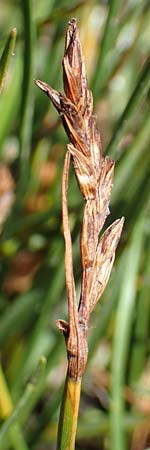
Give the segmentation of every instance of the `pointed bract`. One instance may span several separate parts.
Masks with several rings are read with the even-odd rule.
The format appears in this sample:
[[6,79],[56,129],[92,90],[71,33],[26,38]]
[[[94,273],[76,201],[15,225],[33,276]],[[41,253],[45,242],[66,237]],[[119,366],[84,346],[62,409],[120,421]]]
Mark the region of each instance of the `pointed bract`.
[[89,297],[90,308],[90,312],[92,311],[95,305],[101,296],[106,286],[109,279],[115,256],[115,252],[120,238],[124,222],[124,218],[122,218],[117,220],[107,228],[99,242],[95,257],[93,268],[93,274],[90,292]]

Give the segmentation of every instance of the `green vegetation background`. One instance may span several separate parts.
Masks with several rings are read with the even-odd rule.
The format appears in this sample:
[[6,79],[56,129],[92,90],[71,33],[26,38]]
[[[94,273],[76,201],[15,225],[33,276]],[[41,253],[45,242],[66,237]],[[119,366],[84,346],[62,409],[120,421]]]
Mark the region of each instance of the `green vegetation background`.
[[[55,322],[57,318],[66,318],[67,312],[64,273],[64,248],[61,219],[61,178],[63,161],[67,140],[59,119],[48,99],[35,86],[33,80],[37,78],[47,82],[56,89],[63,90],[61,61],[63,54],[65,31],[68,20],[73,16],[77,17],[85,59],[89,84],[94,94],[94,108],[102,137],[104,152],[116,159],[114,186],[112,191],[109,223],[123,215],[126,219],[123,233],[117,252],[115,263],[108,286],[92,317],[89,333],[89,360],[83,384],[76,449],[88,450],[143,450],[150,447],[150,362],[149,355],[150,295],[150,277],[149,273],[150,259],[150,218],[148,210],[148,186],[150,129],[149,104],[150,92],[150,64],[148,58],[150,47],[148,28],[150,20],[149,1],[141,0],[79,1],[59,0],[26,0],[18,2],[6,0],[0,2],[0,48],[2,53],[11,29],[17,27],[17,41],[9,65],[0,99],[0,277],[1,284],[0,303],[0,334],[1,356],[0,383],[0,449],[31,450],[55,449],[58,415],[66,367],[66,358],[63,338],[56,329]],[[74,266],[77,290],[80,291],[79,232],[82,220],[83,204],[72,172],[70,178],[69,206],[74,255]]]

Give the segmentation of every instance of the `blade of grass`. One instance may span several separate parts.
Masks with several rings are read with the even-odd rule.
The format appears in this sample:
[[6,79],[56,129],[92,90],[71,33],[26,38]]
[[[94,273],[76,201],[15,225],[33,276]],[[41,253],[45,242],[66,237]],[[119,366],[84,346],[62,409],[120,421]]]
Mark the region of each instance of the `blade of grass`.
[[10,397],[9,392],[4,375],[1,364],[0,366],[0,416],[4,418],[10,415],[13,409],[13,407],[12,402]]
[[55,22],[56,23],[62,19],[65,18],[65,21],[67,16],[71,17],[72,15],[73,14],[85,4],[85,0],[80,0],[78,1],[72,2],[72,4],[66,5],[64,4],[63,6],[55,8],[44,18],[38,22],[38,27],[42,27],[43,25]]
[[[40,384],[38,389],[33,397],[31,397],[30,403],[30,407],[29,407],[25,416],[25,420],[23,417],[23,421],[22,423],[27,420],[29,415],[37,403],[38,401],[47,389],[47,387],[49,392],[50,379],[50,375],[52,370],[57,367],[60,361],[61,356],[62,352],[63,344],[60,334],[59,336],[58,332],[52,349],[48,357],[46,369],[43,375],[43,377]],[[60,400],[60,396],[59,395],[57,400],[57,395],[55,398],[56,400],[56,404],[54,400],[54,405],[50,404],[47,408],[49,412],[49,414],[53,414],[55,410],[55,404],[57,407],[58,403],[59,398]]]
[[[14,215],[14,220],[12,223],[12,217],[9,217],[7,222],[6,222],[4,230],[1,236],[0,241],[1,243],[13,237],[21,231],[23,231],[27,229],[28,228],[39,226],[44,223],[49,219],[53,212],[52,209],[48,209],[48,210],[30,214],[23,217],[18,216],[16,220]],[[10,224],[11,222],[11,226],[10,228]]]
[[20,428],[18,424],[16,424],[11,427],[9,432],[10,440],[11,444],[15,450],[29,450],[29,448],[26,443],[23,436]]
[[149,328],[150,306],[150,298],[149,294],[150,290],[149,274],[150,262],[150,245],[147,245],[147,241],[146,243],[147,249],[146,253],[146,257],[144,261],[144,270],[141,276],[142,278],[141,282],[142,282],[137,308],[137,315],[135,327],[134,338],[134,344],[132,352],[131,362],[129,370],[129,384],[132,385],[138,380],[144,370],[146,362],[146,356],[149,350]]
[[150,70],[150,64],[149,60],[147,60],[144,65],[143,67],[135,88],[126,106],[115,127],[112,138],[110,142],[107,147],[106,152],[110,154],[110,155],[114,157],[117,151],[117,147],[118,141],[129,124],[130,123],[131,125],[131,119],[134,113],[137,109],[142,99],[147,95],[150,84],[149,74]]
[[[89,410],[83,412],[82,416],[80,418],[77,433],[77,438],[85,440],[85,436],[87,440],[88,439],[97,437],[102,436],[106,436],[107,438],[109,431],[109,422],[108,417],[106,413],[97,408],[91,408],[90,406]],[[126,413],[123,418],[123,422],[124,430],[129,433],[133,431],[138,424],[139,426],[143,423],[144,425],[144,418],[143,416],[139,416],[136,414]]]
[[112,204],[116,201],[118,197],[118,192],[121,196],[121,194],[125,189],[129,181],[133,179],[135,167],[140,163],[140,159],[146,158],[148,164],[148,154],[147,149],[150,137],[149,117],[148,112],[143,121],[133,141],[129,146],[127,152],[125,155],[117,165],[115,175],[115,182],[113,187],[111,200]]
[[[134,169],[133,175],[134,179],[134,182],[132,182],[130,187],[126,192],[124,197],[128,203],[129,205],[132,201],[132,204],[134,204],[136,200],[137,202],[138,200],[140,188],[142,193],[143,186],[149,185],[148,184],[148,179],[149,175],[148,170],[148,164],[146,151],[144,151],[148,149],[144,148],[146,149],[143,149],[143,158],[141,157]],[[143,202],[144,204],[144,199],[145,195],[143,195]],[[146,189],[144,190],[147,190],[147,195],[148,193],[148,190]],[[148,198],[148,194],[147,196],[147,200]],[[140,167],[140,171],[139,169]]]
[[[61,86],[61,74],[59,70],[60,61],[61,55],[62,57],[63,35],[62,30],[60,26],[60,22],[56,26],[54,33],[53,39],[49,50],[43,63],[41,70],[41,78],[44,79],[49,80],[50,84],[53,86],[54,82],[58,88],[59,90]],[[41,96],[40,90],[36,95],[35,121],[35,130],[39,130],[39,125],[41,129],[41,122],[48,109],[51,108],[51,104],[48,103],[46,98],[44,97],[46,96]],[[49,67],[51,67],[51,70],[49,70]]]
[[44,2],[36,2],[36,8],[34,9],[34,13],[35,19],[37,23],[40,21],[44,20],[45,16],[49,15],[53,9],[53,8],[55,5],[55,0],[44,0]]
[[38,444],[40,437],[40,435],[45,428],[50,425],[55,415],[55,418],[60,404],[63,392],[62,386],[61,385],[58,389],[58,386],[55,391],[53,386],[52,385],[52,389],[50,385],[49,392],[49,396],[43,409],[41,412],[40,416],[32,428],[32,430],[29,430],[29,434],[27,435],[28,441],[31,446],[36,443]]
[[[6,381],[1,365],[0,366],[0,415],[5,419],[10,416],[13,410],[13,406],[11,398]],[[17,422],[16,424],[11,427],[9,433],[10,442],[15,450],[29,450],[24,439],[22,432]]]
[[19,106],[20,93],[19,88],[20,90],[21,74],[22,71],[20,59],[17,55],[15,61],[15,67],[13,67],[12,73],[12,77],[10,83],[7,84],[7,90],[4,90],[0,100],[0,155],[2,152],[2,145],[4,141],[4,140],[8,133],[12,124],[12,123],[16,117]]
[[33,89],[34,58],[35,36],[35,26],[33,18],[32,3],[30,0],[26,0],[22,2],[22,8],[24,23],[24,31],[25,35],[24,48],[24,71],[22,89],[21,111],[20,130],[20,175],[17,192],[17,200],[20,199],[25,192],[28,184],[29,170],[29,162],[31,146],[32,126],[33,110],[34,106]]
[[[134,10],[132,17],[132,22],[131,19],[131,15],[129,12],[128,23],[130,28],[130,23],[136,23],[136,30],[135,35],[133,40],[127,48],[123,49],[118,46],[118,53],[116,47],[112,49],[110,55],[106,60],[105,69],[103,72],[103,79],[101,79],[101,89],[108,89],[108,85],[109,81],[114,77],[116,73],[119,73],[120,69],[129,67],[131,61],[135,61],[136,65],[136,54],[139,49],[141,45],[141,37],[145,30],[148,26],[147,13],[148,15],[148,5],[147,0],[140,5],[139,5],[137,9],[133,8]],[[122,33],[123,29],[123,24],[125,28],[127,25],[125,17],[122,24],[120,22],[120,28],[118,31],[118,38],[120,33]],[[137,21],[137,14],[139,18]],[[134,16],[135,13],[135,18]]]
[[[31,372],[34,368],[33,364],[36,362],[34,351],[35,353],[38,346],[38,342],[40,342],[43,332],[45,335],[45,329],[47,329],[47,325],[48,319],[53,308],[57,303],[60,299],[64,288],[64,267],[63,258],[61,254],[60,255],[61,262],[55,272],[54,277],[50,281],[47,290],[41,300],[42,307],[40,311],[40,315],[32,332],[28,343],[28,347],[24,355],[24,362],[20,371],[20,378],[16,379],[13,388],[14,395],[18,397],[20,395],[20,391],[22,386],[27,380],[31,376]],[[74,252],[75,262],[78,254],[78,248],[76,244],[76,239],[73,246]],[[63,247],[62,250],[63,253]]]
[[109,4],[109,10],[103,35],[102,41],[101,42],[101,46],[94,77],[92,85],[92,87],[94,94],[95,98],[98,96],[101,88],[101,84],[105,75],[105,66],[106,60],[108,56],[109,51],[113,48],[118,32],[119,23],[118,19],[118,15],[121,8],[122,1],[118,0],[112,0]]
[[[23,424],[28,418],[31,412],[37,403],[38,401],[47,389],[47,387],[49,391],[50,377],[51,371],[58,366],[61,357],[63,345],[63,343],[60,334],[59,336],[58,332],[55,338],[55,341],[51,350],[48,356],[46,368],[44,371],[41,381],[41,383],[39,379],[39,385],[34,395],[34,391],[32,396],[32,392],[29,404],[26,411],[25,416],[24,418],[24,415],[22,420],[21,418],[21,424]],[[51,411],[51,407],[50,406],[49,411]],[[41,357],[42,359],[43,361],[43,357]],[[14,397],[14,393],[13,391],[13,395]]]
[[25,391],[21,399],[11,415],[5,422],[2,426],[0,432],[0,444],[1,448],[7,444],[11,427],[17,424],[18,423],[22,425],[24,424],[29,414],[33,407],[33,405],[43,383],[43,379],[45,375],[45,368],[46,362],[45,358],[41,358],[40,362],[36,371],[36,373],[31,382],[27,386]]
[[8,67],[11,57],[13,54],[15,45],[16,37],[16,28],[13,28],[10,33],[4,49],[0,60],[0,95],[3,88]]
[[31,412],[35,406],[41,396],[45,391],[49,385],[50,375],[51,370],[57,365],[61,355],[63,343],[62,342],[61,335],[57,333],[56,339],[47,361],[47,366],[45,357],[41,357],[40,361],[35,370],[35,374],[32,378],[31,382],[27,384],[25,391],[18,403],[12,415],[11,416],[2,427],[0,433],[0,446],[2,443],[4,447],[3,450],[7,449],[8,442],[8,438],[9,430],[12,424],[15,425],[17,420],[21,426],[26,422]]
[[2,316],[0,320],[0,345],[4,344],[6,339],[10,338],[23,329],[30,324],[30,319],[33,320],[37,313],[37,310],[40,305],[41,297],[41,293],[36,290],[32,290],[32,291],[25,294],[19,297],[19,302],[17,297],[14,301],[9,307]]
[[122,33],[124,28],[129,24],[135,21],[136,25],[136,32],[133,40],[127,48],[121,48],[118,46],[111,47],[108,53],[104,59],[104,64],[101,70],[101,48],[92,84],[93,82],[92,89],[95,93],[95,98],[97,98],[104,89],[108,89],[108,84],[109,82],[126,62],[129,64],[130,62],[130,58],[134,57],[134,52],[138,47],[141,36],[145,29],[148,25],[147,16],[149,10],[149,6],[147,0],[141,4],[137,8],[130,6],[127,12],[119,22],[117,29],[117,38],[121,32]]
[[31,333],[27,348],[24,355],[24,361],[20,370],[20,378],[16,379],[13,388],[13,392],[15,397],[19,397],[22,386],[27,380],[31,375],[31,373],[34,368],[33,364],[35,365],[36,361],[35,356],[37,348],[41,339],[43,332],[45,335],[45,330],[47,327],[47,321],[55,302],[59,299],[64,286],[64,267],[63,262],[58,268],[53,279],[50,284],[44,299],[40,313],[40,315],[35,325],[32,333]]
[[111,391],[110,418],[110,428],[111,432],[110,441],[112,450],[127,450],[126,436],[123,429],[123,416],[125,407],[123,397],[123,389],[125,382],[125,377],[127,365],[127,359],[130,346],[130,340],[135,303],[136,289],[136,283],[142,247],[143,243],[145,214],[143,213],[135,225],[133,233],[131,237],[131,242],[128,249],[126,251],[126,267],[124,273],[124,280],[123,278],[119,298],[119,303],[116,320],[113,347],[111,375],[112,376]]

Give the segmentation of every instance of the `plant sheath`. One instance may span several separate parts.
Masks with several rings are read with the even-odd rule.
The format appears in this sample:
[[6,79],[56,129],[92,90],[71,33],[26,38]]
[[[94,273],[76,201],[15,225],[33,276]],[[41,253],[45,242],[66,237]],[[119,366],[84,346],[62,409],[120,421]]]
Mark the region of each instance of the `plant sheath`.
[[68,449],[70,450],[74,450],[76,432],[78,416],[79,404],[80,400],[81,384],[81,379],[77,381],[72,379],[67,374],[65,385],[62,402],[58,429],[57,450],[64,450]]

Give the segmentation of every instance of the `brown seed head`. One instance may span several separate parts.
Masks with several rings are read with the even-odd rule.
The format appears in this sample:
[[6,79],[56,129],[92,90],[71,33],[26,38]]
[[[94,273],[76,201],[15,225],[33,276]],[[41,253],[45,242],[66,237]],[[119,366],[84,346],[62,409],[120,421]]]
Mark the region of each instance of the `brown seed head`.
[[[69,376],[76,379],[84,373],[87,357],[87,327],[90,314],[105,288],[108,281],[114,260],[116,248],[119,241],[123,225],[124,218],[116,220],[103,234],[99,241],[99,235],[109,213],[109,204],[114,172],[114,163],[109,156],[102,158],[102,148],[100,134],[96,126],[96,120],[93,114],[93,97],[88,87],[82,50],[78,32],[76,19],[72,19],[67,27],[63,65],[64,95],[39,80],[35,82],[49,97],[60,115],[70,141],[65,158],[62,187],[63,223],[66,253],[65,259],[66,282],[68,301],[68,308],[69,324],[61,320],[56,323],[65,336],[69,361],[68,370]],[[77,308],[75,286],[73,272],[71,239],[67,206],[68,175],[70,163],[71,158],[80,190],[86,202],[84,212],[80,242],[82,267],[83,271],[80,302],[78,310]]]

